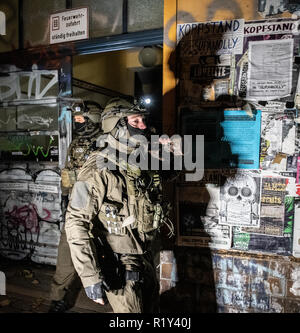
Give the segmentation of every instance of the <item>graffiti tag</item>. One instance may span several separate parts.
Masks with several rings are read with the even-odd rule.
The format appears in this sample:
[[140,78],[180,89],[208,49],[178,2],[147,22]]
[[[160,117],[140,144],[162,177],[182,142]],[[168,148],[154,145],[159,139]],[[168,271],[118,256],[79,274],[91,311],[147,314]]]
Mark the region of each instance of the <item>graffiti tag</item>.
[[[30,100],[34,94],[34,99],[41,99],[45,97],[49,97],[51,96],[46,96],[47,92],[58,82],[58,70],[39,70],[36,64],[32,64],[32,71],[22,71],[18,72],[16,66],[11,66],[8,76],[0,77],[0,101],[7,100],[16,100],[25,99],[21,91],[21,82],[27,79],[27,94],[26,98]],[[50,81],[47,84],[44,88],[41,87],[42,81],[43,76],[51,77]],[[35,82],[35,91],[33,95],[33,86]]]

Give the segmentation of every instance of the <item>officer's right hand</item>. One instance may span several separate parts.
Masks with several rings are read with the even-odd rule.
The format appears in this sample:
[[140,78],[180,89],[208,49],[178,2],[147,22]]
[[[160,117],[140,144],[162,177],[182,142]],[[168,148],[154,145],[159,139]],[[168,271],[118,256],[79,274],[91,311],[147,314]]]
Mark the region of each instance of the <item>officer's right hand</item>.
[[85,289],[87,296],[95,302],[100,304],[103,305],[106,303],[106,297],[102,282],[99,282],[95,284],[87,287]]

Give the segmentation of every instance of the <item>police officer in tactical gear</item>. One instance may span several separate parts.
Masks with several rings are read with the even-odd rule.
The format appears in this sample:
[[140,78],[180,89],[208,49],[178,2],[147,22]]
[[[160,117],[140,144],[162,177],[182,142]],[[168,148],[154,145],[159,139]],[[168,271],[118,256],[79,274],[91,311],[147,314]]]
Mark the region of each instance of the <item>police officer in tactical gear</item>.
[[77,174],[80,168],[87,159],[90,153],[96,149],[96,141],[101,132],[100,123],[102,108],[98,103],[91,101],[84,101],[83,107],[77,107],[73,108],[73,129],[74,137],[68,149],[65,166],[61,173],[62,181],[62,195],[69,195],[76,180]]
[[[73,139],[68,150],[64,169],[61,170],[62,195],[67,204],[69,195],[76,180],[79,169],[87,159],[90,153],[96,149],[96,140],[101,133],[100,120],[101,113],[103,109],[99,104],[93,101],[85,101],[80,105],[75,105],[71,108],[73,120]],[[65,229],[63,229],[61,235],[58,251],[56,271],[51,284],[50,297],[52,301],[50,307],[49,312],[65,312],[75,301],[75,299],[82,285],[77,273],[72,262],[69,246],[66,239]]]
[[102,305],[108,300],[115,313],[149,313],[158,311],[158,304],[159,286],[153,261],[152,252],[152,244],[161,225],[166,221],[161,194],[161,183],[156,172],[149,170],[143,170],[129,159],[128,155],[133,154],[144,145],[146,150],[145,140],[140,140],[141,136],[146,134],[147,127],[145,122],[146,110],[138,105],[119,98],[109,101],[102,114],[102,129],[104,133],[104,145],[98,150],[92,153],[78,174],[77,181],[74,185],[67,210],[65,228],[73,262],[88,297]]

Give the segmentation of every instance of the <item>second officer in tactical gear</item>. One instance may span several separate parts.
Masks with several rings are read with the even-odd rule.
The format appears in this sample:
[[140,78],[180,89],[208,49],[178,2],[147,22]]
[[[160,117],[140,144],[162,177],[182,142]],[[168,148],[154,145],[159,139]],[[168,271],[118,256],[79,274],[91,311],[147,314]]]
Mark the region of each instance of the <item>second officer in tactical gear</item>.
[[83,107],[81,106],[77,106],[72,109],[73,115],[73,131],[74,137],[68,149],[65,166],[61,173],[62,181],[62,195],[69,195],[77,177],[80,167],[84,164],[91,152],[96,149],[96,141],[100,134],[100,123],[102,108],[98,103],[91,101],[84,101]]
[[152,257],[152,243],[162,223],[167,221],[161,194],[161,186],[157,172],[149,170],[141,170],[138,165],[129,162],[128,155],[133,154],[146,142],[139,139],[146,134],[147,127],[145,121],[146,110],[137,105],[118,98],[110,101],[105,108],[102,114],[102,129],[105,134],[105,147],[91,154],[87,161],[80,170],[77,181],[74,185],[67,210],[65,228],[73,262],[88,297],[100,304],[104,304],[106,296],[115,313],[146,313],[158,311],[158,304],[159,286]]
[[[68,150],[64,169],[61,170],[62,195],[68,203],[68,198],[76,179],[79,169],[87,159],[91,152],[96,149],[96,140],[101,133],[100,118],[103,108],[97,103],[93,101],[84,101],[83,104],[75,105],[71,108],[73,121],[72,123],[73,129],[73,139]],[[64,228],[63,228],[60,239],[58,251],[56,271],[52,280],[50,294],[51,304],[49,312],[65,312],[68,308],[72,306],[79,291],[82,286],[81,282],[75,269],[72,261],[69,246],[67,242]]]

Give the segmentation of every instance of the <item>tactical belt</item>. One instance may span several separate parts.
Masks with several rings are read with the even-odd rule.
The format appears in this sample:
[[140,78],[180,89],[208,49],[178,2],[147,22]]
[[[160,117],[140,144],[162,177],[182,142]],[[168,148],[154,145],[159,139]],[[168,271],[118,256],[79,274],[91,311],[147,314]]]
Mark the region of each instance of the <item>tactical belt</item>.
[[126,270],[125,273],[125,277],[126,281],[131,280],[129,281],[142,282],[143,280],[142,275],[141,273],[136,271],[132,271]]

